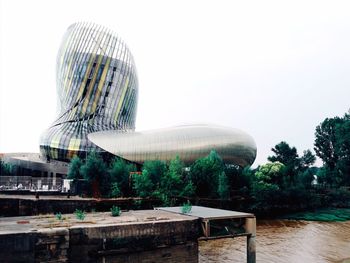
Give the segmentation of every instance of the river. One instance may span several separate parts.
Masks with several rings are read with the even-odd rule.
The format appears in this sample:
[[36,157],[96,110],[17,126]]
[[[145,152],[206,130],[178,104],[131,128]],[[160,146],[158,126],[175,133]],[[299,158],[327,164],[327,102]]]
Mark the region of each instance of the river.
[[[342,222],[320,222],[304,221],[282,220],[261,220],[257,222],[257,263],[305,263],[303,262],[327,263],[331,262],[338,263],[350,263],[350,221]],[[201,241],[199,245],[199,263],[220,262],[224,263],[241,262],[246,262],[246,238],[242,237],[233,239],[223,239],[207,241]]]

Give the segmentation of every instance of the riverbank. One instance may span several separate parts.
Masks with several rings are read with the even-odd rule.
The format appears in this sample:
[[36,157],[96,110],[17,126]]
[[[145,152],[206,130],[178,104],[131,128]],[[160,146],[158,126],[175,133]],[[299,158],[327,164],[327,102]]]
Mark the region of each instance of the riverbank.
[[312,221],[333,222],[342,222],[350,220],[350,208],[325,208],[321,209],[318,209],[314,211],[303,212],[299,212],[285,215],[281,217],[281,219],[298,220]]

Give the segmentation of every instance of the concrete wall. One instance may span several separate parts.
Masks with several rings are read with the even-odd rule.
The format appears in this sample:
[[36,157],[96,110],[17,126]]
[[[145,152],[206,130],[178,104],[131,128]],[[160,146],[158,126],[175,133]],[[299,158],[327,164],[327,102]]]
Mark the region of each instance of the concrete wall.
[[184,221],[157,221],[115,225],[79,227],[44,229],[40,229],[36,231],[14,234],[10,233],[0,235],[0,256],[1,262],[24,262],[28,263],[35,262],[115,262],[133,262],[156,263],[167,262],[171,263],[175,262],[198,263],[198,222],[195,218]]

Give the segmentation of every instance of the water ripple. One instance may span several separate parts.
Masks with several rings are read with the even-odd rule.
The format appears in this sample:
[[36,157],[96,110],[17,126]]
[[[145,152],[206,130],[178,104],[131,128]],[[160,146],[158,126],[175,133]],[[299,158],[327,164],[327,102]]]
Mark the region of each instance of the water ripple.
[[[257,232],[257,263],[299,263],[304,262],[327,263],[350,263],[350,221],[344,222],[315,222],[284,220],[265,220],[258,221]],[[246,242],[245,238],[241,237],[240,238],[215,240],[209,241],[201,241],[199,248],[199,263],[205,263],[221,262],[219,263],[246,262]]]

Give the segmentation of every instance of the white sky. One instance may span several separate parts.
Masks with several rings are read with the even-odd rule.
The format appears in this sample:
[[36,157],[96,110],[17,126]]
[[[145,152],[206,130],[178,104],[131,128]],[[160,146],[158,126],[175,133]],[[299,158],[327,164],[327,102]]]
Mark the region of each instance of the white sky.
[[140,130],[172,126],[184,123],[210,123],[242,129],[254,137],[258,147],[258,154],[255,165],[265,163],[271,147],[283,140],[296,147],[301,154],[303,150],[313,147],[315,127],[325,118],[344,114],[350,107],[350,1],[185,1],[86,1],[35,1],[0,0],[1,19],[0,120],[0,152],[37,152],[39,136],[54,120],[56,115],[56,94],[55,71],[56,56],[64,33],[69,25],[78,21],[90,21],[110,27],[124,39],[134,56],[139,76],[139,101],[136,128]]

